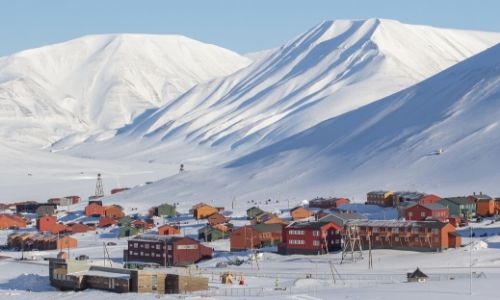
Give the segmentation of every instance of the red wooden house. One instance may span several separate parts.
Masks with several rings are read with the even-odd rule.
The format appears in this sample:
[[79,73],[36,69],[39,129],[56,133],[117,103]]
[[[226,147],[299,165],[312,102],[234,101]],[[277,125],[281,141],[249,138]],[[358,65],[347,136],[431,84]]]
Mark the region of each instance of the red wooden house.
[[449,215],[449,209],[446,207],[438,203],[431,203],[429,204],[419,204],[411,206],[405,209],[404,214],[406,220],[421,221],[430,219],[439,220],[444,220],[448,219]]
[[234,230],[230,236],[230,247],[231,251],[241,251],[249,249],[259,248],[267,246],[271,246],[279,244],[282,240],[282,233],[283,225],[279,224],[258,224],[256,225],[244,226],[238,229]]
[[432,194],[428,195],[426,195],[421,198],[417,201],[417,203],[422,204],[429,204],[439,202],[442,198],[436,195]]
[[71,223],[73,224],[68,224],[68,226],[67,227],[69,232],[74,233],[84,233],[89,231],[94,230],[94,228],[84,224],[76,223]]
[[181,232],[180,228],[178,225],[174,225],[167,224],[160,226],[158,229],[158,234],[161,235],[168,235],[166,236],[180,234]]
[[27,224],[26,225],[26,221],[22,218],[14,215],[6,214],[0,214],[0,229],[19,228],[25,228]]
[[342,249],[341,248],[341,227],[331,222],[321,222],[315,221],[313,222],[298,222],[292,223],[283,229],[282,239],[282,243],[278,245],[278,252],[282,254],[323,254]]
[[41,232],[49,232],[53,234],[61,233],[64,232],[68,231],[68,229],[65,225],[57,223],[57,217],[55,216],[43,216],[45,217],[41,217],[37,220],[37,224],[36,226],[38,231]]
[[90,203],[90,204],[86,206],[84,212],[87,217],[100,217],[105,215],[105,208],[101,205],[97,203]]
[[118,221],[110,217],[101,217],[99,220],[99,224],[97,225],[101,228],[107,227],[118,224]]
[[208,218],[208,223],[213,226],[219,224],[223,224],[228,222],[228,218],[227,218],[223,215],[219,213],[217,213],[210,215]]

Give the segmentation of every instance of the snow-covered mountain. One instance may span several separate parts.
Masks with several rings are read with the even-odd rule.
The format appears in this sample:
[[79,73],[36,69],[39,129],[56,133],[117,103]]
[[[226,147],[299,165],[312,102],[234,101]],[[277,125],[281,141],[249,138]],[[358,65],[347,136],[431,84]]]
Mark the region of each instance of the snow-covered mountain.
[[349,196],[359,200],[370,189],[418,189],[447,196],[462,195],[477,191],[499,194],[500,146],[500,44],[491,48],[446,70],[416,85],[376,102],[321,123],[305,131],[231,162],[224,167],[185,173],[169,177],[153,185],[133,191],[121,200],[128,203],[141,197],[151,199],[166,197],[185,200],[187,204],[205,197],[229,203],[234,196],[240,199],[299,199],[322,195]]
[[[148,148],[146,158],[165,157],[164,153],[190,154],[180,158],[174,155],[175,160],[191,158],[196,161],[206,160],[207,155],[212,160],[221,161],[271,144],[331,118],[365,105],[401,90],[499,42],[500,34],[454,30],[403,24],[397,21],[376,19],[355,21],[329,21],[323,22],[277,49],[266,53],[249,66],[229,76],[204,84],[198,85],[173,101],[136,119],[134,123],[120,131],[117,139],[101,148],[116,148],[116,145],[128,144],[134,155],[139,155],[141,146]],[[75,151],[82,154],[96,145]],[[118,146],[125,156],[126,148]],[[214,153],[224,153],[217,158]],[[107,155],[117,155],[114,151]]]
[[165,104],[199,83],[230,74],[248,65],[250,60],[231,51],[212,45],[199,42],[182,36],[160,35],[119,34],[87,36],[62,43],[20,52],[0,59],[0,137],[5,141],[18,141],[45,145],[68,135],[74,134],[73,141],[69,139],[66,143],[73,143],[85,138],[88,133],[94,133],[118,128],[130,122],[145,110]]

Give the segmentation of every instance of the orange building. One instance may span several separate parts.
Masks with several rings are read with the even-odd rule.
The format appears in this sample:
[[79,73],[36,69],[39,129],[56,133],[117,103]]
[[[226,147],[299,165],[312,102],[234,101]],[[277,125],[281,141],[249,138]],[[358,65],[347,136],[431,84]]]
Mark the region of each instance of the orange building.
[[57,222],[57,217],[55,216],[43,216],[45,217],[41,217],[37,220],[37,224],[36,226],[38,231],[43,232],[49,232],[53,234],[55,234],[67,231],[68,228],[64,225]]
[[168,235],[166,236],[180,234],[181,232],[180,227],[176,225],[172,225],[167,224],[160,226],[158,229],[159,235]]
[[69,236],[65,236],[57,240],[57,245],[56,243],[57,249],[61,249],[61,250],[69,248],[77,248],[77,243],[78,245],[77,239],[74,238]]
[[121,207],[117,205],[112,205],[104,207],[104,214],[107,218],[108,217],[116,219],[119,219],[125,216],[122,207]]
[[203,204],[192,208],[194,209],[193,210],[193,217],[197,219],[204,219],[209,217],[210,216],[219,212],[219,209],[206,204]]
[[304,207],[298,206],[300,207],[296,207],[290,210],[290,215],[294,221],[304,219],[310,217],[314,215],[314,212],[306,209]]
[[85,215],[89,217],[98,216],[104,216],[105,212],[105,211],[104,207],[96,203],[91,203],[85,207]]
[[0,230],[2,229],[17,228],[25,228],[26,226],[26,221],[22,218],[17,216],[6,214],[0,214]]
[[476,213],[478,216],[487,217],[494,215],[496,213],[495,206],[495,200],[491,198],[489,199],[479,199],[476,204]]

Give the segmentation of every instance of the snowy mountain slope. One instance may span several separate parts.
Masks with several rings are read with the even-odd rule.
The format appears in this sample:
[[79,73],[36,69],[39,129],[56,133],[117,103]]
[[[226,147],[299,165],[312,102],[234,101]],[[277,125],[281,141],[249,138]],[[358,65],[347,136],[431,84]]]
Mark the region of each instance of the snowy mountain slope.
[[[134,140],[147,147],[147,157],[165,153],[164,149],[178,149],[204,146],[200,157],[204,156],[206,151],[223,153],[223,159],[231,158],[273,143],[317,124],[322,121],[375,101],[416,83],[500,41],[500,34],[453,30],[403,24],[392,20],[369,19],[361,21],[333,21],[323,22],[270,54],[264,55],[250,66],[231,75],[206,84],[198,85],[168,104],[139,118],[118,133],[116,144],[125,143],[134,150],[130,152],[137,156],[141,146],[134,145]],[[81,154],[96,145],[74,151]],[[109,148],[109,143],[100,148]]]
[[0,121],[1,125],[0,138],[7,140],[14,140],[44,145],[67,135],[75,133],[83,133],[82,137],[75,136],[73,142],[77,142],[89,133],[119,128],[147,109],[167,103],[192,87],[196,84],[218,77],[228,75],[249,64],[250,60],[231,51],[212,45],[202,43],[182,36],[119,34],[87,36],[62,43],[24,51],[0,59]]
[[[295,205],[300,199],[323,195],[348,196],[362,201],[366,192],[372,189],[417,189],[446,196],[467,194],[477,190],[499,195],[498,181],[500,166],[498,158],[500,146],[500,130],[498,118],[500,114],[500,44],[491,48],[444,71],[414,86],[366,106],[321,123],[307,130],[236,160],[225,166],[175,175],[149,186],[131,191],[126,197],[112,200],[133,203],[139,199],[176,198],[187,204],[207,198],[228,204],[235,196],[242,209],[247,199],[291,199]],[[443,154],[435,155],[438,149],[443,149]]]

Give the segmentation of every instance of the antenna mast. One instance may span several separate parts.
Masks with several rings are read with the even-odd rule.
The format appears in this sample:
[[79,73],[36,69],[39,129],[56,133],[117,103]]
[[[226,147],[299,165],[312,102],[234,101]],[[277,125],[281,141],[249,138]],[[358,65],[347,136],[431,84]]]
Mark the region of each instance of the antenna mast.
[[98,197],[102,197],[104,196],[104,192],[103,187],[101,173],[98,173],[97,175],[97,179],[95,192],[95,196]]

